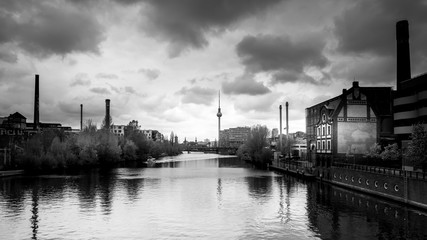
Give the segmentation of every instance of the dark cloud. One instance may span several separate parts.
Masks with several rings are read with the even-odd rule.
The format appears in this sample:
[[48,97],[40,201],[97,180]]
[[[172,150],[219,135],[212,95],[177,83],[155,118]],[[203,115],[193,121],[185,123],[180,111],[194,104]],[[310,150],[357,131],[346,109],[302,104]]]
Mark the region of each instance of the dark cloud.
[[85,73],[78,73],[73,79],[70,84],[70,86],[87,86],[91,85],[91,82],[87,74]]
[[[205,34],[212,32],[221,32],[231,27],[232,24],[246,17],[255,15],[281,1],[282,0],[206,0],[202,1],[198,0],[184,0],[180,1],[170,0],[145,0],[146,5],[141,14],[146,17],[143,24],[144,30],[150,35],[156,37],[169,43],[169,53],[170,57],[175,57],[180,55],[182,51],[191,48],[200,49],[208,45],[208,41]],[[124,1],[133,3],[136,1]]]
[[22,0],[10,1],[6,0],[0,2],[0,44],[5,43],[15,43],[27,52],[38,57],[45,57],[53,54],[64,55],[73,52],[86,52],[99,53],[98,44],[104,40],[104,32],[103,28],[91,11],[80,8],[77,8],[65,1],[28,1]]
[[356,57],[346,61],[344,60],[336,64],[332,67],[330,72],[334,79],[345,79],[353,81],[354,80],[361,82],[361,85],[370,85],[383,84],[394,85],[395,80],[396,62],[395,58],[391,57],[374,57],[370,57],[358,58]]
[[185,103],[190,103],[206,105],[210,105],[215,97],[216,95],[216,90],[209,88],[204,88],[197,86],[195,86],[190,88],[184,87],[179,91],[176,93],[183,96],[182,98],[182,102]]
[[225,94],[234,94],[239,95],[237,94],[256,95],[262,95],[271,92],[270,89],[265,86],[261,83],[254,80],[254,75],[252,74],[243,74],[232,81],[230,82],[223,82],[222,85],[222,90],[223,90]]
[[[389,60],[389,58],[394,58],[396,49],[395,25],[397,21],[405,19],[409,20],[412,65],[415,72],[425,71],[425,65],[427,57],[427,48],[424,47],[427,40],[427,5],[424,1],[419,0],[411,1],[387,0],[370,1],[366,0],[353,1],[351,7],[334,19],[335,27],[334,32],[338,40],[338,52],[347,55],[370,55],[386,62],[376,64],[385,65]],[[373,82],[377,79],[371,79]]]
[[156,69],[149,69],[141,68],[138,72],[143,74],[150,80],[154,80],[158,78],[160,74],[160,71]]
[[107,88],[99,87],[93,87],[95,88],[91,88],[90,91],[98,94],[111,94],[111,93]]
[[315,80],[304,73],[304,69],[308,67],[314,67],[320,69],[326,67],[329,62],[322,52],[325,46],[325,42],[321,36],[314,35],[297,41],[292,41],[289,37],[268,35],[259,35],[255,36],[245,36],[236,48],[237,53],[248,72],[254,73],[263,72],[271,73],[273,77],[273,83],[282,82],[317,82]]
[[118,76],[115,74],[102,73],[98,73],[96,76],[96,78],[111,79],[118,79]]

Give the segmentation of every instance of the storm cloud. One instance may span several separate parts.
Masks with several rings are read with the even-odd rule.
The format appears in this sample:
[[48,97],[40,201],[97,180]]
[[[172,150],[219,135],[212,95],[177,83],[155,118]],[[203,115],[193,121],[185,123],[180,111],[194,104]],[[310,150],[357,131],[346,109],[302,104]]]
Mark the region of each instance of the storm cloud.
[[77,8],[65,1],[30,1],[20,0],[12,1],[6,0],[0,2],[0,44],[12,43],[26,52],[37,57],[46,57],[53,54],[62,55],[74,52],[89,52],[99,54],[99,45],[104,39],[104,31],[102,26],[88,9]]
[[283,36],[261,35],[255,36],[246,36],[237,44],[236,51],[247,71],[252,73],[265,72],[272,74],[273,83],[281,83],[301,81],[311,82],[315,80],[305,75],[304,70],[307,67],[315,67],[319,69],[324,68],[329,62],[322,52],[326,42],[320,37],[313,36],[309,38],[305,38],[298,41],[292,41],[289,37]]
[[[169,43],[169,57],[176,57],[189,48],[200,49],[208,46],[208,40],[206,36],[209,33],[219,33],[232,27],[232,25],[241,19],[261,13],[266,9],[281,1],[282,0],[206,0],[202,1],[198,0],[185,0],[181,1],[169,0],[145,0],[146,6],[142,10],[142,14],[145,18],[143,28],[148,34]],[[136,1],[123,1],[133,3]]]
[[[376,69],[387,70],[391,70],[394,74],[395,64],[396,40],[395,26],[397,21],[407,19],[409,23],[411,54],[411,63],[413,72],[424,72],[427,61],[427,50],[424,46],[427,41],[427,33],[425,30],[427,27],[427,5],[422,0],[411,1],[385,0],[373,1],[361,0],[355,1],[353,5],[334,19],[334,33],[338,41],[337,51],[347,56],[364,57],[370,62],[370,71],[376,72]],[[372,78],[368,79],[373,82],[384,82],[384,78],[374,78],[376,74],[372,74]],[[391,81],[395,79],[394,75],[388,75],[388,72],[383,72]],[[352,66],[355,68],[363,68],[364,62],[360,62],[361,66]]]

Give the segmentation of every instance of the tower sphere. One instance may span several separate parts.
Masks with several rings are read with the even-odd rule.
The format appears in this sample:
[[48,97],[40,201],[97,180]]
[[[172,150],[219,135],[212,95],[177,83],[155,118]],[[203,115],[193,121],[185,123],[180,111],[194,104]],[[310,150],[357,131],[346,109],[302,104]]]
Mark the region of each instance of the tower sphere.
[[220,112],[218,112],[217,115],[217,117],[222,117],[222,113]]

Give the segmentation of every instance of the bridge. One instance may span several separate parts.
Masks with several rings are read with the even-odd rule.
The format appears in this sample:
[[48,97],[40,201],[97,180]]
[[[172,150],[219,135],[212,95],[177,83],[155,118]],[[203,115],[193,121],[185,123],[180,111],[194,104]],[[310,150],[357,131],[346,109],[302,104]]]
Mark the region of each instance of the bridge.
[[195,152],[214,153],[227,153],[232,155],[236,154],[238,148],[236,147],[215,147],[211,148],[201,147],[188,147],[190,148],[186,148],[185,151],[190,152]]

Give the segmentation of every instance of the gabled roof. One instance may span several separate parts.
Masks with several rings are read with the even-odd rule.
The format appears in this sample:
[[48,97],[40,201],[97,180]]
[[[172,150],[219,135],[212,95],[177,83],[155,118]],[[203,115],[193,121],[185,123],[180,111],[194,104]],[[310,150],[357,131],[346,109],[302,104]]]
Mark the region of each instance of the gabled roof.
[[381,116],[387,115],[391,115],[393,114],[392,110],[393,92],[392,88],[390,87],[360,87],[361,91],[361,92],[365,94],[368,100],[368,102],[370,106],[376,114]]
[[14,112],[16,113],[10,115],[9,118],[20,119],[26,119],[23,115],[18,112]]

